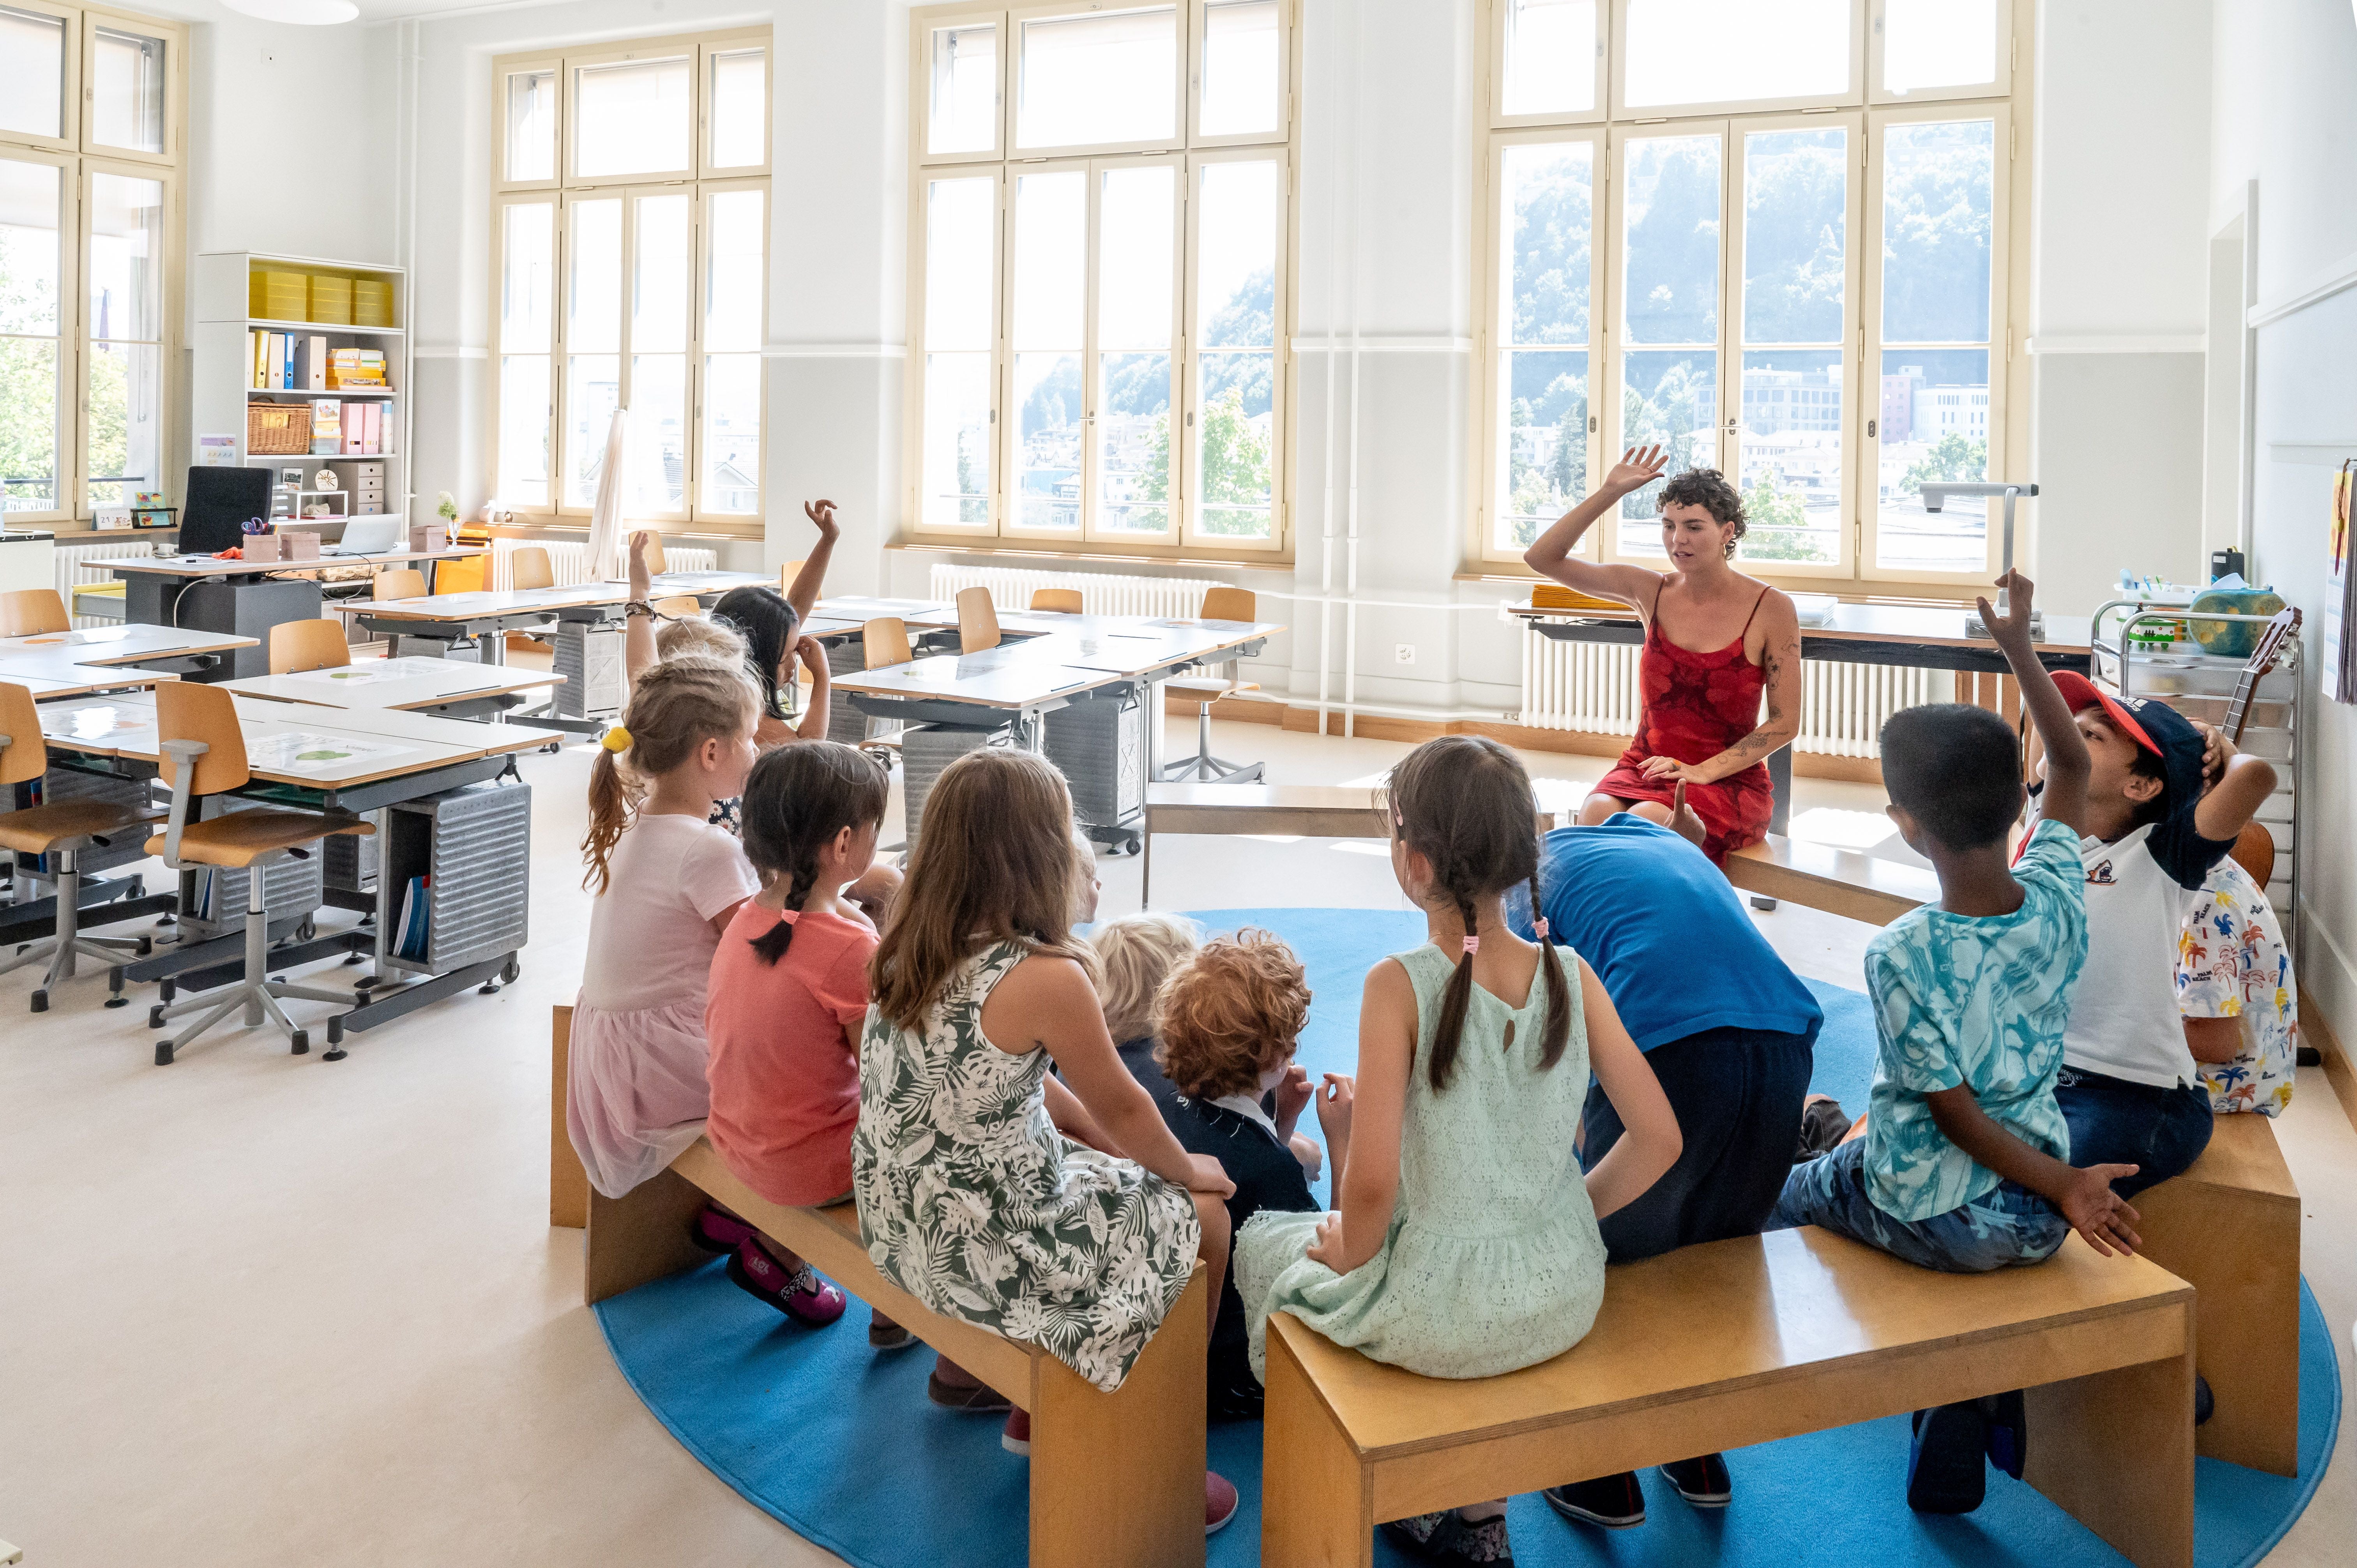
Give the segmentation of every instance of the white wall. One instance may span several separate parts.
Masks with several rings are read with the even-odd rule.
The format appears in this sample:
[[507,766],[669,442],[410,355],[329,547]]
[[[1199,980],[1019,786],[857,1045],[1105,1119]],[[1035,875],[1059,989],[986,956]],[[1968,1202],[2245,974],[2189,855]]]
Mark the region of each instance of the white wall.
[[2350,825],[2357,817],[2357,714],[2318,700],[2319,620],[2328,595],[2324,562],[2332,469],[2276,449],[2294,443],[2338,443],[2357,456],[2357,388],[2347,371],[2357,346],[2357,214],[2341,197],[2357,182],[2357,132],[2338,105],[2357,74],[2357,23],[2344,0],[2242,0],[2218,9],[2212,53],[2214,122],[2209,185],[2212,223],[2222,225],[2240,209],[2245,181],[2257,180],[2257,307],[2261,319],[2288,310],[2257,329],[2253,572],[2306,611],[2309,730],[2298,746],[2304,838],[2298,846],[2301,897],[2298,972],[2344,1041],[2357,1036],[2357,858],[2350,854]]

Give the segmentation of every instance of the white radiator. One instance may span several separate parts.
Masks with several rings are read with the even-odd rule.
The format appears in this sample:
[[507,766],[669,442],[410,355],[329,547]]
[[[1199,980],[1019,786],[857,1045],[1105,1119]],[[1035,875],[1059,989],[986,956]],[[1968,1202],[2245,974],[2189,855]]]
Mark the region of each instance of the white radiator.
[[[76,587],[116,584],[122,582],[102,564],[105,560],[150,556],[153,553],[153,539],[145,537],[81,544],[58,544],[54,553],[55,587],[70,613]],[[115,618],[72,617],[72,625],[78,628],[111,624],[121,618],[119,609]]]
[[1210,579],[1149,577],[1001,568],[975,568],[937,563],[931,571],[930,597],[946,602],[966,588],[982,585],[989,590],[995,609],[1003,614],[1028,610],[1033,593],[1043,588],[1075,589],[1082,595],[1082,613],[1096,615],[1135,615],[1191,618],[1198,615],[1207,590],[1221,584]]
[[[511,562],[515,549],[536,546],[547,551],[555,586],[570,586],[588,580],[587,542],[502,538],[492,542],[492,589],[500,592],[513,587]],[[665,566],[670,571],[709,571],[716,568],[716,553],[711,549],[665,546]]]
[[[1641,706],[1638,682],[1639,646],[1557,641],[1533,630],[1524,632],[1522,724],[1532,727],[1625,736],[1636,733]],[[1805,660],[1803,666],[1802,726],[1794,749],[1819,754],[1867,758],[1878,756],[1877,738],[1883,721],[1900,708],[1951,700],[1953,679],[1947,672],[1900,667]]]

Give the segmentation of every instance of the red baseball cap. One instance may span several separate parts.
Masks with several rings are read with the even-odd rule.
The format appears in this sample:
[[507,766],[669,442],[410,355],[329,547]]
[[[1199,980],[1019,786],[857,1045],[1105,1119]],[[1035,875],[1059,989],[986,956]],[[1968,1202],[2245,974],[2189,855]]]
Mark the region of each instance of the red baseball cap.
[[2055,671],[2052,680],[2073,714],[2091,706],[2101,706],[2113,725],[2157,757],[2166,757],[2164,750],[2147,731],[2136,716],[2131,714],[2118,700],[2104,693],[2085,677],[2074,671]]
[[2052,679],[2073,714],[2099,705],[2108,723],[2161,761],[2164,782],[2161,814],[2168,816],[2190,806],[2203,792],[2205,742],[2201,733],[2182,715],[2158,699],[2136,697],[2118,698],[2098,688],[2084,676],[2070,671],[2056,671]]

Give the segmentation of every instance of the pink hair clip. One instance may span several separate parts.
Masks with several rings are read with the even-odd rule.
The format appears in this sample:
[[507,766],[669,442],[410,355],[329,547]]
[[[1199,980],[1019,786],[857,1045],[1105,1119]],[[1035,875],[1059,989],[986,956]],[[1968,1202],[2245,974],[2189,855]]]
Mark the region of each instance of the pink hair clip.
[[801,911],[789,908],[778,912],[780,922],[791,927],[798,921]]
[[1480,944],[1480,940],[1478,936],[1469,936],[1464,939],[1463,947],[1463,951],[1466,956],[1471,956],[1477,953]]
[[1539,918],[1534,921],[1534,940],[1544,942],[1549,939],[1549,926],[1546,918]]

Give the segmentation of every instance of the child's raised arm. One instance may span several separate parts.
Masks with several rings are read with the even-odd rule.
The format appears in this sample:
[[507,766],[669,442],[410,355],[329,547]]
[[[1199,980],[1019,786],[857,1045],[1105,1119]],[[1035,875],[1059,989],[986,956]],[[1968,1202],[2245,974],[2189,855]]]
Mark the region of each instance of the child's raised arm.
[[[631,613],[626,609],[625,625],[625,682],[634,682],[642,671],[658,660],[654,618],[651,609],[645,613]],[[632,604],[645,604],[651,598],[651,581],[644,553],[648,534],[643,531],[630,533],[627,541],[630,599]]]
[[830,720],[831,682],[828,661],[823,646],[813,638],[804,636],[798,639],[794,655],[812,676],[812,691],[808,710],[796,732],[798,738],[803,741],[826,738]]
[[1975,600],[1984,624],[2005,656],[2020,688],[2025,707],[2046,752],[2045,789],[2040,811],[2043,819],[2057,822],[2074,834],[2085,834],[2087,788],[2092,761],[2070,708],[2035,651],[2030,633],[2034,585],[2018,571],[2009,572],[1996,585],[2008,593],[2007,617],[1999,618],[1985,596]]
[[2029,1146],[1982,1111],[1970,1087],[1962,1084],[1924,1096],[1935,1123],[1949,1141],[1984,1166],[2048,1198],[2099,1254],[2135,1253],[2141,1240],[2133,1228],[2139,1219],[2137,1211],[2111,1189],[2111,1181],[2136,1174],[2136,1165],[2105,1164],[2078,1169]]
[[1652,1068],[1622,1024],[1604,987],[1583,960],[1578,966],[1591,1070],[1624,1126],[1624,1134],[1585,1176],[1593,1210],[1599,1220],[1638,1198],[1676,1163],[1683,1150],[1682,1131]]
[[824,499],[804,503],[805,514],[819,530],[819,540],[811,548],[801,570],[784,596],[800,621],[808,621],[821,592],[825,572],[839,532],[834,502]]

